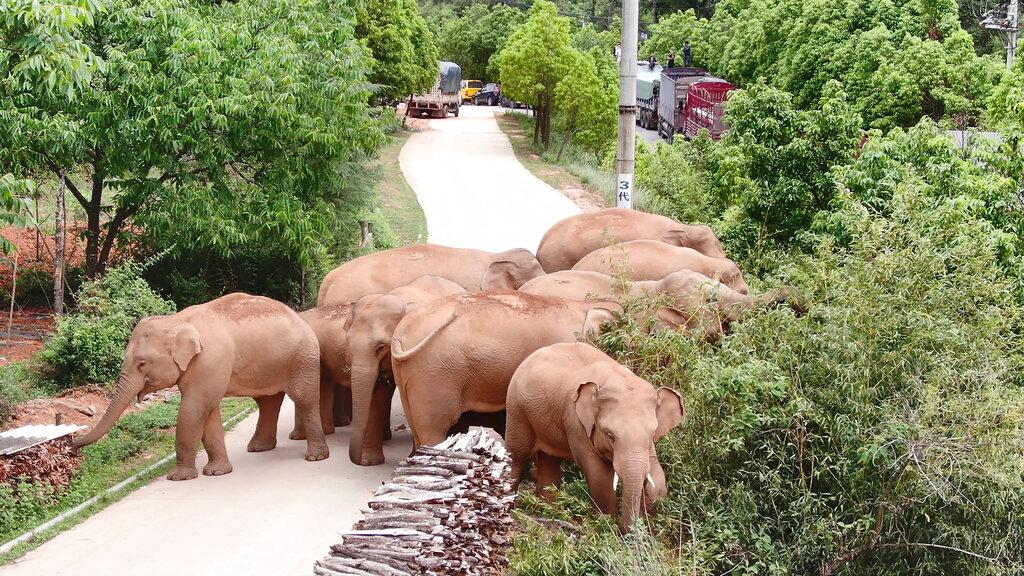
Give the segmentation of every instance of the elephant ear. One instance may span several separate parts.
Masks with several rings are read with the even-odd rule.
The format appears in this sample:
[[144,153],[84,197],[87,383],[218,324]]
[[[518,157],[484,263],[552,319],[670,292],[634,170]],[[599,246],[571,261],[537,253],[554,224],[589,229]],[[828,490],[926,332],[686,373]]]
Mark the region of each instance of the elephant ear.
[[597,401],[596,397],[597,389],[597,383],[590,381],[578,385],[572,399],[574,403],[576,415],[583,426],[587,433],[588,437],[592,436],[596,421],[597,415]]
[[616,313],[607,308],[601,307],[593,307],[588,310],[581,328],[581,334],[584,339],[589,338],[591,334],[596,335],[600,333],[601,327],[604,323],[612,321],[616,319]]
[[488,267],[481,281],[481,290],[485,291],[492,290],[518,290],[519,284],[512,272],[518,266],[515,262],[504,260],[492,262]]
[[683,399],[678,392],[672,389],[663,387],[657,389],[658,403],[656,414],[658,422],[654,437],[654,441],[656,442],[682,421],[685,414],[685,404]]
[[170,350],[172,358],[181,371],[185,371],[193,357],[197,355],[204,348],[199,334],[195,327],[189,323],[184,323],[171,330],[170,337],[171,341]]
[[692,241],[691,236],[689,231],[684,229],[679,228],[677,229],[670,229],[662,234],[660,241],[671,245],[683,247],[691,247]]

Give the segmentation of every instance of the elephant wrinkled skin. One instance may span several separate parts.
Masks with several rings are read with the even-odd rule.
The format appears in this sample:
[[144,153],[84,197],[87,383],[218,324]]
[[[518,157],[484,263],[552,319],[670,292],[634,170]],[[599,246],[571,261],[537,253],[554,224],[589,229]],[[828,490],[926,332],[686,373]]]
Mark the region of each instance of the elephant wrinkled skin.
[[458,284],[470,292],[498,289],[517,289],[527,281],[544,273],[537,259],[526,249],[516,249],[497,253],[427,244],[417,244],[369,254],[346,262],[328,274],[322,282],[318,296],[318,306],[355,301],[368,294],[382,294],[407,284],[424,275],[440,276]]
[[177,384],[182,396],[176,430],[176,467],[167,475],[172,481],[196,478],[195,458],[201,438],[210,460],[202,472],[206,475],[219,475],[231,472],[232,468],[227,456],[219,403],[224,396],[247,396],[255,398],[259,406],[259,417],[256,431],[249,444],[249,451],[269,450],[275,446],[278,415],[285,393],[295,402],[299,416],[309,433],[306,460],[323,460],[329,455],[319,419],[319,354],[316,336],[295,312],[283,304],[265,297],[233,293],[203,304],[190,307],[172,315],[143,318],[135,328],[128,345],[118,385],[102,418],[88,433],[74,440],[75,447],[80,447],[97,441],[109,431],[132,400]]
[[[393,378],[391,367],[391,341],[396,327],[405,315],[442,297],[466,292],[460,285],[439,276],[425,276],[386,294],[374,294],[362,297],[355,303],[351,322],[346,331],[351,361],[351,380],[353,407],[353,426],[349,449],[350,461],[360,465],[376,465],[384,462],[382,443],[384,438],[376,432],[389,429],[391,401],[394,389],[390,383]],[[385,377],[386,382],[381,382],[381,376]]]
[[666,388],[656,388],[594,347],[581,343],[552,345],[535,351],[516,370],[508,389],[506,441],[513,463],[513,480],[518,483],[528,460],[536,460],[536,494],[548,499],[552,497],[545,487],[557,486],[561,479],[561,460],[573,459],[586,477],[591,497],[600,511],[613,515],[617,512],[616,489],[619,478],[622,483],[622,501],[621,528],[628,531],[642,508],[653,513],[653,503],[667,494],[666,479],[655,450],[655,443],[683,420],[685,411],[683,400],[676,391]]
[[631,281],[660,280],[672,273],[686,269],[694,271],[721,282],[730,288],[742,294],[749,294],[749,289],[738,266],[730,259],[708,257],[690,248],[674,246],[657,241],[647,240],[635,240],[598,249],[588,254],[573,266],[573,270],[595,271],[614,276],[621,274]]
[[547,273],[570,269],[587,254],[606,245],[644,239],[659,241],[676,246],[691,248],[709,257],[724,258],[725,254],[714,231],[708,226],[682,224],[664,216],[628,209],[611,208],[603,210],[575,215],[556,223],[543,237],[537,251],[538,260]]
[[[322,426],[325,434],[332,434],[336,426],[347,426],[352,420],[350,375],[349,371],[350,363],[348,337],[346,329],[351,320],[353,307],[351,303],[343,303],[313,308],[299,313],[300,317],[310,326],[317,338],[320,352],[320,376],[321,396],[320,411]],[[296,419],[296,428],[290,437],[294,439],[304,439],[305,435],[299,419]]]
[[414,437],[414,446],[435,444],[445,438],[449,430],[465,412],[494,413],[504,410],[507,387],[512,375],[523,359],[539,348],[560,342],[574,342],[578,336],[598,331],[602,323],[611,319],[622,308],[613,302],[579,302],[538,296],[512,291],[451,295],[405,316],[395,331],[392,343],[392,361],[395,378]]

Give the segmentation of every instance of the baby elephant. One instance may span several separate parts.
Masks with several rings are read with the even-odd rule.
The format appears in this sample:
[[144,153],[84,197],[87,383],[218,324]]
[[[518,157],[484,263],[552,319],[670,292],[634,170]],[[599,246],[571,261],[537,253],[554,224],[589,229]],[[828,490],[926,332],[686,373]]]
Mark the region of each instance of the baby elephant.
[[513,477],[518,483],[528,459],[535,458],[537,494],[550,499],[545,487],[559,484],[561,477],[561,461],[571,457],[586,476],[592,499],[601,512],[612,515],[616,513],[616,487],[621,477],[623,509],[619,525],[625,531],[631,527],[642,505],[647,509],[667,493],[664,475],[655,451],[655,443],[684,418],[685,408],[681,396],[674,390],[654,387],[594,347],[583,343],[563,343],[541,348],[526,358],[513,375],[508,391],[506,440],[513,462]]

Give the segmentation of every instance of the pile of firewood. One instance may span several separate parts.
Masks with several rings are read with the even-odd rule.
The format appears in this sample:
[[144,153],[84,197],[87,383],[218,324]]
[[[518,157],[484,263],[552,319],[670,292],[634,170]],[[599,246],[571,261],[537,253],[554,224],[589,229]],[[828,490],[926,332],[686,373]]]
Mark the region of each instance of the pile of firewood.
[[71,436],[65,436],[4,456],[0,456],[0,484],[7,484],[16,490],[18,481],[25,481],[36,484],[47,483],[57,488],[67,486],[81,462],[81,455],[72,448]]
[[343,533],[343,542],[332,546],[332,553],[315,564],[314,573],[319,576],[357,575],[404,576],[435,574],[462,576],[503,574],[507,562],[504,552],[509,543],[513,524],[511,513],[515,498],[510,475],[511,462],[501,438],[493,430],[473,427],[467,433],[455,435],[435,447],[421,447],[409,458],[400,462],[391,479],[382,485],[368,504],[369,508],[353,530]]

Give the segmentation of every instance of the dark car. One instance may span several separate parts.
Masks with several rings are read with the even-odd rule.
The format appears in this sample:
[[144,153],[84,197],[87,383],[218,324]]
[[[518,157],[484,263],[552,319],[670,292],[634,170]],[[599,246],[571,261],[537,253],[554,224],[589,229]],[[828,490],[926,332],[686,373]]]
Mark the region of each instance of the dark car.
[[474,104],[479,105],[485,104],[491,106],[495,106],[499,104],[501,91],[500,85],[495,83],[488,83],[474,96]]

